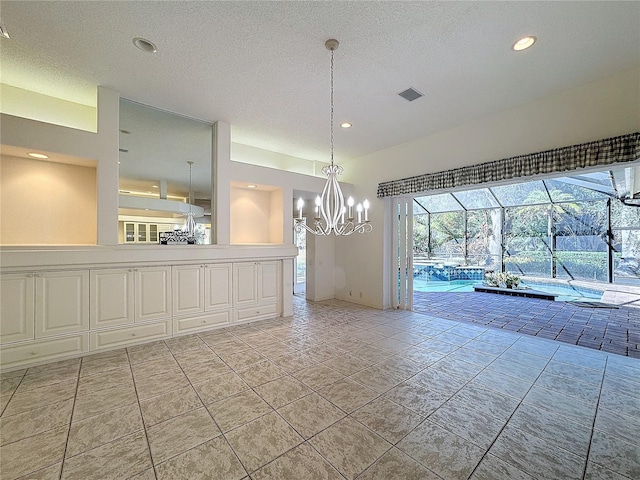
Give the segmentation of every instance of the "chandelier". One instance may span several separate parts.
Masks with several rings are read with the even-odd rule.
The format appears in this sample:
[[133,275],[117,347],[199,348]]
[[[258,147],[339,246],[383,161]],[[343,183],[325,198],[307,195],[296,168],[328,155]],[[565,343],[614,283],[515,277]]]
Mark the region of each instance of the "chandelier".
[[334,51],[338,48],[339,42],[333,38],[325,42],[325,46],[331,53],[330,122],[331,144],[330,150],[331,156],[331,164],[322,168],[322,173],[328,177],[321,196],[317,196],[315,200],[315,213],[312,227],[306,224],[302,214],[305,201],[301,197],[297,203],[298,215],[295,219],[294,229],[299,233],[305,230],[315,235],[324,236],[332,235],[337,236],[346,236],[355,233],[370,233],[372,229],[368,216],[369,203],[366,199],[356,205],[353,198],[349,197],[346,203],[337,178],[343,171],[342,167],[334,164]]

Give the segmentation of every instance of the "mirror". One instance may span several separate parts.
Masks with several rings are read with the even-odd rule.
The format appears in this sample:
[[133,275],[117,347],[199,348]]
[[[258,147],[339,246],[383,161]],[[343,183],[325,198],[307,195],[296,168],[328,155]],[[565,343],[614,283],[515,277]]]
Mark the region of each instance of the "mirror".
[[[213,124],[158,109],[125,99],[120,99],[119,170],[119,243],[142,244],[159,243],[159,233],[182,229],[190,211],[194,214],[199,243],[210,244],[213,237],[211,233],[212,165]],[[189,162],[193,162],[191,176]]]

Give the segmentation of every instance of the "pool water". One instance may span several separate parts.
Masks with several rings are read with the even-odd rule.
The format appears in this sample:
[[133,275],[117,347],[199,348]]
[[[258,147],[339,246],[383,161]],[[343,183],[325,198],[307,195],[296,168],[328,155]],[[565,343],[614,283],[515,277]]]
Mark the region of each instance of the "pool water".
[[[522,284],[532,289],[558,295],[555,301],[597,301],[601,299],[602,291],[580,288],[568,285],[562,285],[532,282],[527,282]],[[481,282],[470,280],[438,281],[426,281],[423,279],[414,277],[413,283],[414,291],[433,293],[436,292],[473,292],[473,285]]]

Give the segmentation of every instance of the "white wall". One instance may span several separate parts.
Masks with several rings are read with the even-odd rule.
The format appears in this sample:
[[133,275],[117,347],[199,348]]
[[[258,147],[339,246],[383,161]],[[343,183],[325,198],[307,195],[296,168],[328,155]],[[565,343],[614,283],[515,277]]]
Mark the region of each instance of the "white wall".
[[[381,273],[389,268],[390,247],[383,233],[391,216],[385,215],[383,199],[376,199],[377,184],[381,182],[471,165],[488,161],[626,134],[640,130],[640,68],[638,68],[494,115],[472,121],[464,125],[355,159],[345,164],[345,180],[354,184],[354,194],[359,198],[368,197],[372,204],[370,215],[375,230],[370,234],[338,240],[336,244],[336,298],[348,300],[384,309],[390,305],[389,292],[390,278],[384,278]],[[363,299],[348,296],[349,291],[363,293]]]

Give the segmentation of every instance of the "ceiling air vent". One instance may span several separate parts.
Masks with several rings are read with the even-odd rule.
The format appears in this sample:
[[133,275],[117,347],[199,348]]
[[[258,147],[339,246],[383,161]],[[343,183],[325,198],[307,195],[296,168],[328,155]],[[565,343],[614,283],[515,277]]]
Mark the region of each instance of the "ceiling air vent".
[[406,90],[402,92],[401,91],[398,95],[405,99],[409,101],[412,101],[417,99],[423,96],[424,95],[413,88],[411,87]]

